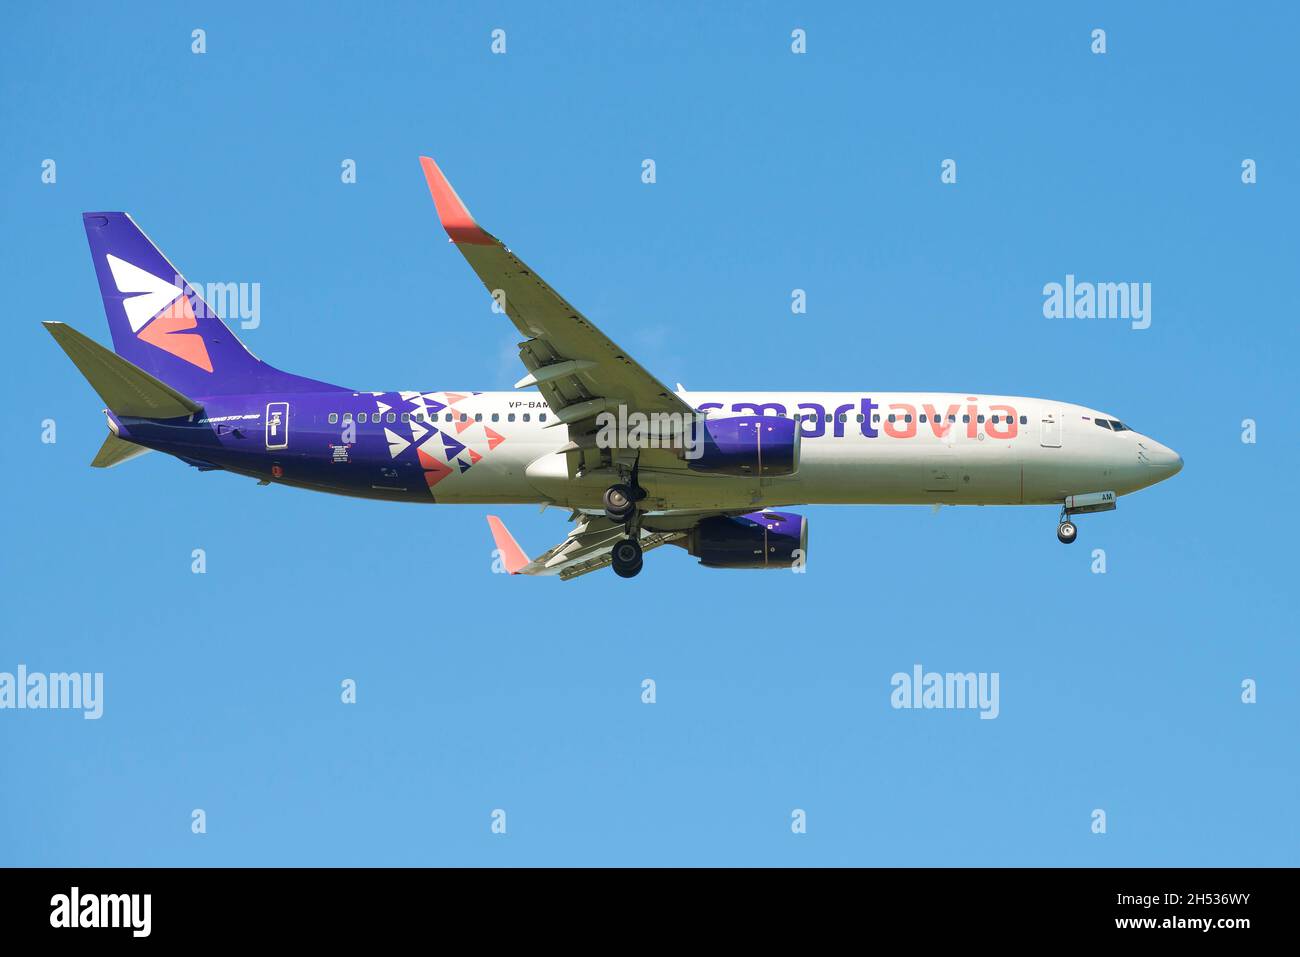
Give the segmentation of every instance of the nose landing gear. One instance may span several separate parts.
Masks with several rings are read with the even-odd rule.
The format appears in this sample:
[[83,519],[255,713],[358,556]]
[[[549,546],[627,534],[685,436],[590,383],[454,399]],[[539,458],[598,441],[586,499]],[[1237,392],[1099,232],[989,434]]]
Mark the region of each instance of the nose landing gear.
[[1058,540],[1064,544],[1073,543],[1077,536],[1077,528],[1072,519],[1073,515],[1109,511],[1116,509],[1117,494],[1113,491],[1107,491],[1067,495],[1063,501],[1057,533]]
[[1071,512],[1068,506],[1063,506],[1061,512],[1057,532],[1058,540],[1063,544],[1070,544],[1074,542],[1078,533],[1077,527],[1071,519]]

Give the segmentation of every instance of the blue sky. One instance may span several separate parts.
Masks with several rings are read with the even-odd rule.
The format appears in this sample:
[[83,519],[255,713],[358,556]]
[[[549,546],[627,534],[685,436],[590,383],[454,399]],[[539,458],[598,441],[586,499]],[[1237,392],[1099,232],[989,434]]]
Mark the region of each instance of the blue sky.
[[[919,5],[491,5],[444,4],[9,7],[0,17],[0,169],[9,352],[0,390],[12,429],[0,449],[6,503],[0,670],[104,672],[104,715],[0,710],[0,864],[662,864],[1106,865],[1297,864],[1295,521],[1286,501],[1298,466],[1293,425],[1297,240],[1296,11],[1285,4]],[[55,318],[108,341],[79,212],[125,208],[192,280],[260,282],[262,325],[242,335],[252,351],[284,369],[365,389],[507,389],[519,375],[511,330],[440,231],[415,157],[434,155],[480,221],[658,376],[694,389],[960,390],[1046,396],[1106,409],[1180,451],[1188,464],[1177,478],[1082,520],[1077,544],[1057,544],[1053,509],[812,507],[808,573],[709,572],[677,548],[656,551],[634,583],[604,573],[568,583],[493,575],[484,507],[414,508],[269,488],[153,455],[104,473],[86,467],[105,435],[99,401],[38,323]],[[1000,716],[890,708],[890,677],[919,663],[928,670],[999,672]],[[1065,278],[1152,283],[1152,325],[1043,318],[1042,287]],[[562,511],[500,510],[525,548],[538,552],[565,534]],[[807,289],[808,314],[791,315],[791,289]],[[1242,444],[1242,419],[1258,420],[1258,443]],[[507,54],[489,52],[492,29],[506,30]],[[357,704],[340,703],[342,679],[357,681]],[[807,30],[807,54],[790,52],[793,28]],[[1107,574],[1092,574],[1091,549],[1106,549]],[[1107,53],[1090,53],[1092,29],[1106,29]],[[1258,704],[1240,702],[1245,678],[1258,681]],[[192,29],[207,30],[207,53],[191,53]],[[191,574],[193,548],[206,550],[207,574]],[[1090,832],[1093,808],[1106,810],[1107,834]],[[1258,183],[1240,182],[1244,158],[1257,161]],[[190,833],[194,808],[207,812],[207,834]],[[807,811],[807,834],[790,832],[794,808]],[[356,160],[357,183],[340,183],[342,160]],[[490,833],[495,808],[507,811],[507,834]],[[939,182],[946,158],[957,161],[957,184]],[[657,682],[657,704],[640,702],[645,677]],[[42,420],[57,421],[57,443],[41,443]],[[656,160],[657,183],[641,183],[643,159]],[[41,183],[44,159],[57,161],[57,183]]]

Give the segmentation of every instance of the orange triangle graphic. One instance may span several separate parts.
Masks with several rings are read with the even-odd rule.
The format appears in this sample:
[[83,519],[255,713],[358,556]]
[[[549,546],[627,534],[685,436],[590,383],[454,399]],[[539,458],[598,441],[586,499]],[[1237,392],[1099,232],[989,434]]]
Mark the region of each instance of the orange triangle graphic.
[[429,488],[432,488],[453,471],[449,467],[440,463],[434,463],[438,466],[436,470],[425,471],[425,479]]
[[469,448],[468,453],[471,463],[471,465],[475,464],[481,460],[482,456]]
[[462,400],[466,397],[461,394],[451,393],[444,393],[449,404],[453,404],[458,401]]
[[467,417],[464,421],[460,421],[459,416],[455,422],[457,435],[470,427],[476,424],[475,420]]
[[495,447],[505,440],[504,437],[489,428],[485,427],[484,431],[487,437],[489,451],[495,449]]
[[195,334],[181,334],[181,330],[195,328],[197,321],[188,298],[183,294],[144,327],[137,336],[142,340],[210,373],[214,370],[202,336]]

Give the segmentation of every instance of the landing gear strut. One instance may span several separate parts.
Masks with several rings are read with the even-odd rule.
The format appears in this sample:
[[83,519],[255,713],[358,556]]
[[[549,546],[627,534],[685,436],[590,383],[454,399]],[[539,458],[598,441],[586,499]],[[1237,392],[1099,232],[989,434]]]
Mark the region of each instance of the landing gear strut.
[[610,551],[614,573],[623,578],[632,578],[640,572],[643,564],[642,549],[640,543],[640,525],[637,503],[646,497],[647,493],[638,483],[638,462],[634,462],[627,481],[610,486],[604,493],[602,502],[606,516],[610,521],[624,525],[626,538],[620,539]]
[[616,575],[623,578],[632,578],[640,572],[643,566],[643,558],[641,546],[635,538],[623,539],[616,543],[611,552],[612,566]]

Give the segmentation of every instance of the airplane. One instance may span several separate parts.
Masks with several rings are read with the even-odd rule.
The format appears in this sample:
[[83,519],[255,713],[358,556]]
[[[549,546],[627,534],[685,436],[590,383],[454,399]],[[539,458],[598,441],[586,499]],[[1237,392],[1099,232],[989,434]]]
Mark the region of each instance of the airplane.
[[1113,510],[1118,499],[1175,475],[1184,464],[1176,452],[1107,412],[1055,400],[958,392],[694,392],[670,390],[475,221],[434,160],[419,159],[442,228],[522,337],[518,351],[526,373],[511,392],[456,390],[359,391],[278,370],[253,356],[125,212],[86,212],[83,219],[113,343],[112,351],[61,322],[43,323],[104,402],[109,434],[91,465],[107,468],[156,449],[202,471],[222,470],[272,484],[386,501],[477,505],[530,504],[569,508],[572,527],[563,542],[531,560],[497,516],[487,516],[499,564],[509,574],[575,577],[609,566],[622,579],[639,574],[645,553],[668,543],[683,548],[708,568],[805,569],[809,522],[786,508],[806,504],[1048,505],[1060,507],[1057,538],[1066,545],[1077,539],[1076,515]]

